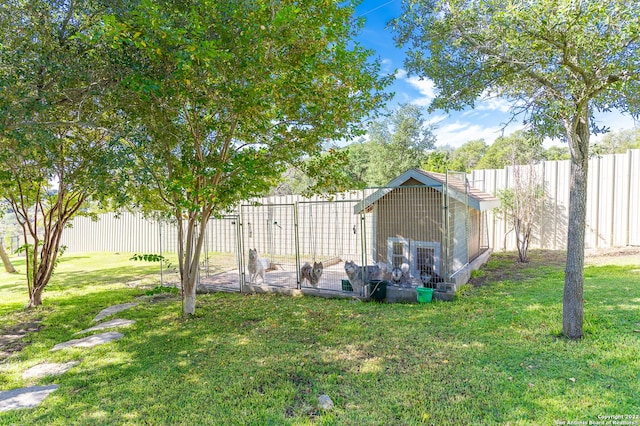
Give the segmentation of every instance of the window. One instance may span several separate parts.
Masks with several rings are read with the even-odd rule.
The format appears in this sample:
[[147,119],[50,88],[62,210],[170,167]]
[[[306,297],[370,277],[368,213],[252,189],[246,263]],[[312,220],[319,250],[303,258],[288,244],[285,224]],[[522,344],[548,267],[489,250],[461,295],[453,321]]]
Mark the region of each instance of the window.
[[436,274],[440,274],[440,243],[434,242],[417,241],[401,238],[391,237],[387,239],[387,262],[390,268],[399,267],[406,262],[410,267],[410,273],[413,278],[418,279],[423,271],[430,269]]
[[404,263],[409,263],[409,241],[402,238],[388,238],[387,243],[387,261],[388,265],[392,268],[396,267],[400,267]]

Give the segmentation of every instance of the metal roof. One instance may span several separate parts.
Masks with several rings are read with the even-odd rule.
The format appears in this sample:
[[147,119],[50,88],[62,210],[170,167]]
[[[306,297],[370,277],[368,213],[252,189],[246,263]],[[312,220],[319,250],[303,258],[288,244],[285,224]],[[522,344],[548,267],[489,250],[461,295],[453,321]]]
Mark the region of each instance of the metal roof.
[[368,209],[372,205],[387,194],[401,186],[410,180],[414,180],[425,186],[431,187],[440,192],[446,184],[449,188],[448,196],[464,203],[465,201],[465,192],[468,197],[468,205],[473,208],[479,211],[486,211],[500,206],[500,200],[493,195],[479,190],[468,185],[467,180],[463,181],[450,178],[447,180],[446,174],[426,171],[418,169],[410,169],[390,182],[386,187],[375,192],[353,207],[356,214]]

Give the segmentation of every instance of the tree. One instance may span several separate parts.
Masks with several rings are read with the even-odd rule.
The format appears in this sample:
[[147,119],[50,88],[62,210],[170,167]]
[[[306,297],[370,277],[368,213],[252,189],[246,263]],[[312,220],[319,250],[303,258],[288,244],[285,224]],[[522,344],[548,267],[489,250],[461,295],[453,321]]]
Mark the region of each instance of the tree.
[[455,150],[451,155],[450,169],[452,170],[468,172],[475,168],[477,164],[484,155],[487,149],[487,145],[483,139],[480,139],[467,142]]
[[476,99],[486,94],[504,96],[514,101],[512,110],[513,116],[523,113],[525,123],[542,135],[565,138],[571,153],[571,173],[567,252],[563,304],[563,334],[573,340],[583,336],[584,243],[590,131],[600,131],[592,117],[596,110],[616,109],[637,116],[640,109],[640,79],[637,62],[640,52],[640,13],[635,0],[592,0],[574,1],[538,0],[526,2],[511,0],[454,0],[443,2],[432,0],[407,0],[404,4],[404,13],[394,24],[398,33],[397,40],[400,45],[411,44],[405,66],[408,72],[433,79],[438,94],[429,108],[449,110],[473,106]]
[[143,1],[129,13],[114,15],[105,20],[104,34],[95,34],[114,49],[114,66],[121,73],[123,82],[120,107],[132,124],[132,130],[126,139],[127,146],[138,159],[138,168],[132,174],[138,189],[135,195],[139,204],[148,210],[159,210],[176,220],[178,232],[178,260],[183,298],[183,316],[195,314],[196,282],[200,254],[209,218],[221,214],[241,200],[267,192],[291,164],[319,154],[325,141],[349,139],[362,132],[359,123],[388,98],[382,91],[390,79],[379,75],[379,63],[369,61],[370,53],[353,41],[358,22],[353,22],[353,4],[341,6],[337,2],[242,0],[229,1],[203,0],[179,2],[167,1]]
[[101,6],[99,2],[74,2],[16,1],[6,2],[0,9],[0,33],[3,37],[0,47],[0,155],[0,192],[7,201],[23,231],[26,271],[30,308],[42,304],[42,294],[52,275],[61,251],[60,240],[65,226],[90,196],[105,192],[105,188],[115,188],[116,166],[108,132],[102,126],[108,113],[104,92],[108,79],[103,72],[100,52],[79,37],[97,23]]
[[545,197],[544,185],[540,177],[536,172],[532,163],[525,165],[521,165],[513,164],[511,168],[513,183],[511,187],[497,192],[501,202],[499,211],[505,215],[512,226],[511,230],[515,233],[518,252],[520,262],[525,263],[529,262],[528,252],[531,237],[535,224],[537,218],[539,218],[540,209],[543,205]]
[[346,148],[352,173],[366,185],[371,186],[380,186],[384,185],[408,169],[419,167],[435,144],[435,137],[432,126],[427,124],[420,107],[410,104],[404,104],[384,118],[371,122],[367,129],[368,140],[361,140],[352,144]]
[[450,147],[443,147],[432,151],[428,154],[426,158],[423,162],[421,168],[427,171],[442,173],[446,173],[447,170],[454,170],[451,164],[452,160],[451,159],[454,149]]
[[481,169],[500,169],[509,166],[516,165],[531,164],[544,159],[544,149],[542,146],[542,139],[533,134],[523,131],[518,131],[508,136],[502,136],[498,138],[489,146],[488,146],[484,155],[476,164],[474,168]]
[[544,159],[548,161],[569,160],[570,156],[569,148],[565,146],[552,146],[545,150],[544,155]]
[[18,228],[17,223],[13,223],[14,216],[6,213],[9,204],[0,201],[0,258],[1,258],[6,272],[11,273],[15,273],[17,272],[10,259],[5,249],[6,237],[10,238],[15,235],[18,235]]
[[11,273],[16,273],[15,267],[13,265],[4,247],[4,243],[0,240],[0,258],[1,258],[6,272]]
[[640,129],[628,129],[610,133],[603,136],[600,142],[592,146],[592,151],[596,154],[600,155],[609,154],[624,153],[629,149],[636,149],[640,148]]

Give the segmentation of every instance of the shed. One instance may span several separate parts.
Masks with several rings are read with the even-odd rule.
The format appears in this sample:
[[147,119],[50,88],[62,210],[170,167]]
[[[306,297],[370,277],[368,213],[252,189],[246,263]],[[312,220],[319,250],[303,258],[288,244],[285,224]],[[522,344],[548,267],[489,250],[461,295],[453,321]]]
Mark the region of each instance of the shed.
[[[441,282],[450,284],[448,290],[454,292],[458,286],[468,281],[472,269],[477,269],[489,256],[486,216],[485,212],[500,205],[500,201],[494,196],[472,187],[469,183],[465,173],[457,172],[438,173],[414,169],[410,169],[390,182],[387,186],[372,193],[354,207],[354,214],[366,213],[366,219],[373,230],[371,252],[374,262],[386,264],[390,269],[406,264],[409,270],[408,282],[415,287],[423,284],[421,279],[427,271]],[[435,278],[429,285],[438,288]]]

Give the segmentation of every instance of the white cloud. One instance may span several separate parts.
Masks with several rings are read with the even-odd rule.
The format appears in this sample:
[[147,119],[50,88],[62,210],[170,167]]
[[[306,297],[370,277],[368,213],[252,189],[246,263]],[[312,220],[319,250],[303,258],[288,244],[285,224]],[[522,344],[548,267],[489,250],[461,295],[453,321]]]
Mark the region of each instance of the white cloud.
[[397,80],[402,80],[408,84],[419,93],[420,97],[413,97],[409,99],[409,102],[416,105],[425,107],[429,105],[435,96],[435,86],[432,80],[413,76],[409,77],[405,69],[398,69],[395,75]]
[[491,97],[482,100],[476,104],[475,109],[482,111],[498,111],[504,113],[509,112],[512,105],[510,102],[503,98]]
[[446,114],[441,114],[443,115],[437,115],[429,117],[426,121],[427,126],[428,125],[436,125],[441,122],[445,120],[450,117]]
[[405,80],[417,90],[422,96],[413,100],[412,103],[421,106],[426,106],[430,105],[435,96],[434,84],[432,80],[428,79],[421,79],[417,77],[410,77]]
[[508,135],[522,128],[522,124],[511,124],[505,128],[501,126],[484,126],[468,122],[457,121],[440,128],[436,128],[434,132],[437,138],[437,145],[442,146],[448,145],[457,148],[471,140],[484,139],[487,144],[493,143],[495,139],[503,135]]
[[396,79],[397,79],[401,80],[406,78],[407,74],[406,70],[402,69],[398,69],[395,75]]

